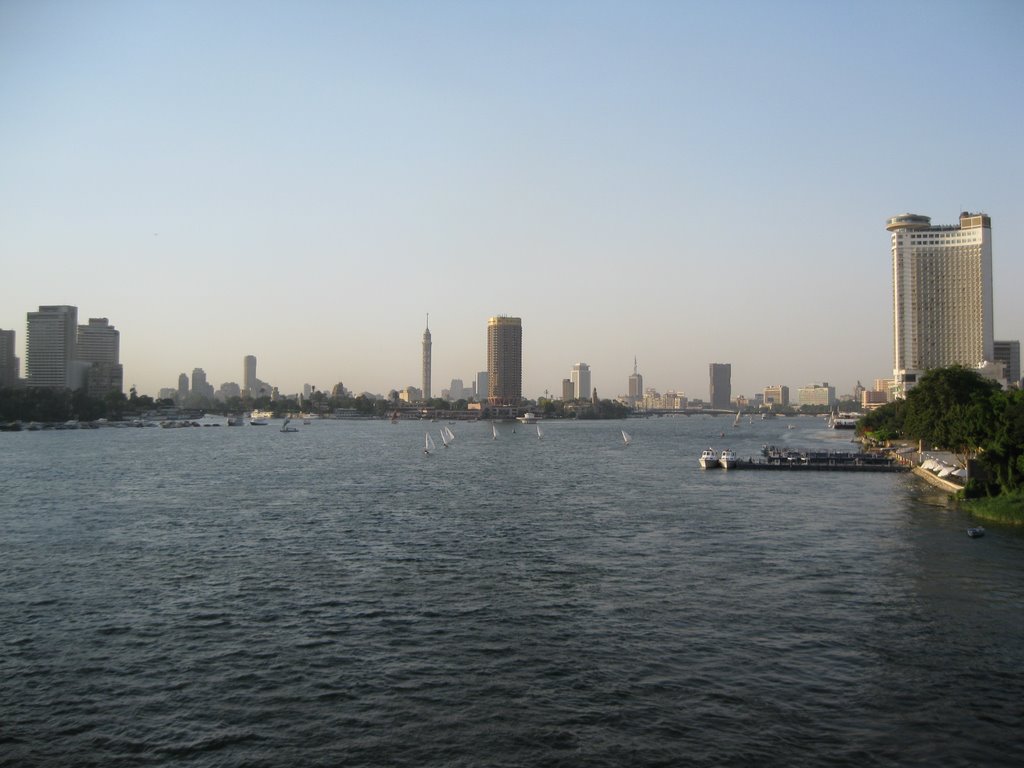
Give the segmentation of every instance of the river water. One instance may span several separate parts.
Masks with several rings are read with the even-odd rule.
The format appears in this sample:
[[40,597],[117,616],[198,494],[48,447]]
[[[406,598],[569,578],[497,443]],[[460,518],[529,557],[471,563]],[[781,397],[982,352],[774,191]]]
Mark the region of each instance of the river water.
[[[543,440],[523,425],[457,424],[455,444],[443,449],[435,422],[317,422],[284,435],[275,426],[0,433],[0,766],[208,766],[610,766],[1021,765],[1024,751],[1024,532],[990,524],[985,539],[966,537],[970,518],[912,475],[701,471],[696,458],[706,445],[756,456],[764,443],[793,448],[850,450],[849,434],[829,432],[818,418],[779,419],[733,426],[730,418],[682,417],[613,422],[545,423]],[[439,448],[424,456],[424,433],[430,430]]]

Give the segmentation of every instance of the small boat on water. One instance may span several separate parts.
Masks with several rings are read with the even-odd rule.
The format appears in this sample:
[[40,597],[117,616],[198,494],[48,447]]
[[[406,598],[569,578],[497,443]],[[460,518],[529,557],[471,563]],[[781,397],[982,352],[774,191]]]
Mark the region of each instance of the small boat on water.
[[249,422],[251,426],[264,426],[268,424],[268,420],[257,418],[251,418]]
[[972,538],[978,538],[984,536],[985,532],[984,528],[980,526],[972,527],[967,529],[967,535]]
[[431,451],[436,449],[436,446],[434,442],[429,433],[425,433],[424,455],[429,455]]
[[720,466],[719,459],[717,452],[710,448],[703,450],[699,460],[699,462],[702,469],[716,468]]
[[621,430],[622,437],[624,442],[625,446],[629,446],[632,441],[631,435],[624,430]]
[[522,416],[517,418],[520,423],[527,424],[534,424],[539,420],[535,413],[528,412]]
[[297,428],[289,426],[291,420],[290,418],[286,418],[280,430],[283,433],[291,433],[298,432]]
[[729,469],[735,467],[737,459],[735,453],[730,449],[724,449],[719,458],[719,464],[724,469]]

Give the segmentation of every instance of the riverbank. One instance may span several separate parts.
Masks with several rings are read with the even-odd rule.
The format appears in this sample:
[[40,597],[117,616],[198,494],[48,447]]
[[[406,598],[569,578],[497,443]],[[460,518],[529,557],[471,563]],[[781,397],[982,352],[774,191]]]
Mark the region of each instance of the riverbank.
[[1024,492],[995,497],[966,500],[961,502],[962,507],[976,518],[1013,525],[1024,525]]

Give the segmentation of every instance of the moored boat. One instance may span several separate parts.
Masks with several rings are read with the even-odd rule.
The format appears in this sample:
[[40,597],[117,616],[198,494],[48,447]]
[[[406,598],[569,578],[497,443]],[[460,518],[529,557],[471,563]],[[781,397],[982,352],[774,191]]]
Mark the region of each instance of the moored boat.
[[704,469],[715,468],[720,467],[718,453],[711,448],[706,448],[702,453],[699,460],[700,466]]
[[972,527],[967,529],[967,535],[972,538],[978,538],[984,536],[985,532],[984,528],[980,526]]
[[736,454],[730,449],[724,449],[719,458],[719,463],[722,468],[729,469],[736,466]]

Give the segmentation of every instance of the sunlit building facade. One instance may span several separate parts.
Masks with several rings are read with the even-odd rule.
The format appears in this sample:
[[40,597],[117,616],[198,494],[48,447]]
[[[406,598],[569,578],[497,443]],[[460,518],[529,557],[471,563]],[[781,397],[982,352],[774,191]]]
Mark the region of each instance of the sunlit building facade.
[[494,406],[517,406],[522,398],[522,327],[521,318],[504,316],[490,317],[488,323],[487,348],[488,372],[487,392],[488,404]]
[[589,365],[583,362],[580,362],[573,365],[570,375],[570,379],[573,385],[573,399],[588,399],[591,395],[591,373]]
[[956,226],[932,226],[930,217],[907,213],[888,219],[887,229],[891,234],[892,272],[893,276],[894,388],[896,396],[903,397],[926,370],[953,365],[977,368],[994,360],[991,224],[989,215],[963,212]]

